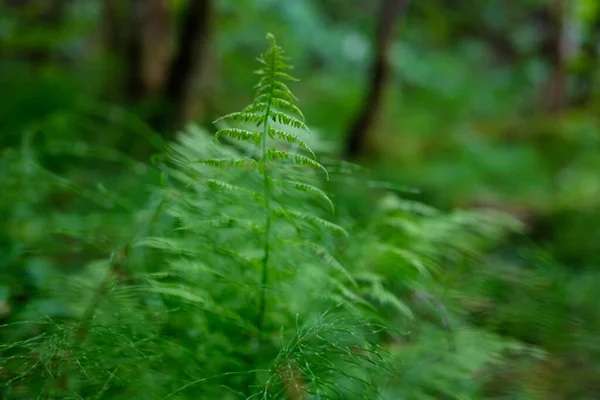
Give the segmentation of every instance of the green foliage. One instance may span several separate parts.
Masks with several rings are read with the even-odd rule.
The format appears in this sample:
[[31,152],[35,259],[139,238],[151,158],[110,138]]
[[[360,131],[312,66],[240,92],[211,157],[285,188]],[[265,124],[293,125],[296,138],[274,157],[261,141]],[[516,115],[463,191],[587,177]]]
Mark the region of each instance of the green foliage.
[[[497,1],[449,6],[433,1],[413,2],[390,55],[393,75],[372,138],[383,165],[373,172],[331,159],[362,100],[375,32],[377,2],[359,1],[353,8],[338,0],[298,0],[290,4],[272,0],[215,2],[208,69],[219,90],[211,100],[218,110],[240,109],[217,122],[217,140],[192,123],[152,166],[138,162],[165,142],[130,111],[132,104],[106,105],[99,100],[118,86],[113,80],[119,75],[99,41],[103,2],[29,2],[3,2],[0,14],[0,148],[0,393],[3,398],[223,398],[270,397],[317,398],[383,398],[530,399],[599,398],[598,303],[598,201],[597,74],[598,7],[594,1],[577,0],[558,12],[539,0],[517,2],[506,7]],[[565,11],[557,21],[574,53],[565,63],[567,106],[558,117],[539,110],[540,93],[554,67],[547,54],[545,15]],[[261,58],[258,85],[251,94],[253,56],[263,44],[257,29],[274,31],[294,57],[302,86],[289,79],[286,59],[275,43]],[[507,210],[525,220],[523,226],[502,215],[467,210],[474,204]],[[174,12],[180,19],[189,1],[175,1]],[[64,4],[65,13],[52,13],[49,3]],[[425,188],[422,194],[396,184]],[[303,99],[302,111],[290,87]]]
[[[226,371],[244,373],[257,369],[258,388],[240,389],[249,395],[262,392],[265,398],[277,398],[290,389],[288,380],[303,382],[298,390],[329,396],[351,388],[340,389],[338,379],[349,379],[359,394],[373,386],[364,378],[360,378],[339,363],[350,362],[366,370],[383,362],[341,352],[338,359],[336,352],[351,345],[340,335],[321,337],[317,327],[312,328],[310,321],[319,321],[323,312],[332,307],[337,309],[338,318],[360,321],[361,329],[354,329],[350,338],[354,346],[362,346],[354,342],[368,325],[368,317],[336,305],[342,293],[339,288],[355,281],[350,272],[332,255],[347,235],[344,228],[326,220],[323,205],[333,208],[333,202],[323,190],[318,188],[318,178],[308,167],[324,170],[305,141],[288,129],[305,128],[302,115],[294,104],[292,92],[279,79],[291,79],[284,71],[289,69],[283,52],[269,35],[270,47],[259,59],[261,66],[255,101],[242,112],[229,114],[221,119],[241,123],[241,127],[221,129],[215,136],[247,141],[258,147],[258,160],[233,156],[229,149],[218,146],[173,146],[172,151],[173,173],[186,189],[169,209],[186,235],[181,237],[147,239],[138,244],[170,252],[175,258],[168,258],[167,282],[153,282],[154,288],[167,288],[171,296],[189,300],[191,292],[199,306],[221,318],[220,325],[232,325],[227,336],[230,344],[220,357],[237,360],[239,371]],[[304,329],[312,330],[322,342],[311,347],[310,340],[294,350],[278,349],[273,345],[292,336],[303,341]],[[310,155],[306,156],[282,147],[282,143],[296,145]],[[205,272],[201,280],[191,280],[192,271]],[[207,376],[222,374],[224,370],[207,368]],[[196,132],[194,140],[200,143],[203,132]],[[321,359],[326,354],[329,367]],[[285,364],[277,360],[285,355]],[[285,375],[294,370],[293,377]]]
[[[170,150],[168,164],[160,164],[164,178],[155,184],[148,204],[120,236],[105,241],[97,258],[83,260],[86,265],[71,272],[48,269],[45,278],[37,282],[35,297],[42,300],[43,310],[34,301],[11,317],[14,322],[1,326],[2,336],[8,340],[1,353],[3,398],[39,397],[82,398],[125,398],[133,395],[145,398],[216,398],[231,393],[236,397],[286,398],[294,390],[332,398],[374,397],[378,388],[369,375],[387,368],[383,350],[373,353],[374,339],[384,329],[360,309],[339,301],[344,297],[361,297],[347,288],[357,285],[352,273],[336,258],[337,248],[348,240],[346,229],[324,218],[334,203],[319,186],[319,177],[311,167],[324,170],[306,145],[295,150],[282,148],[277,140],[292,145],[305,142],[286,128],[304,126],[292,103],[277,100],[284,63],[283,53],[271,36],[269,49],[262,57],[262,75],[255,103],[242,114],[232,114],[224,118],[242,120],[260,128],[261,141],[254,142],[255,133],[247,128],[225,128],[216,136],[250,140],[260,148],[258,160],[241,156],[225,146],[207,140],[205,133],[192,127]],[[97,229],[89,227],[69,233],[77,240],[103,243],[94,231],[111,228],[109,219]],[[5,161],[17,169],[5,177],[16,185],[22,171],[10,156]],[[105,186],[88,196],[95,199],[117,198]],[[56,183],[86,195],[79,187],[57,177]],[[31,159],[27,160],[37,173],[49,173]],[[294,152],[303,147],[309,156]]]

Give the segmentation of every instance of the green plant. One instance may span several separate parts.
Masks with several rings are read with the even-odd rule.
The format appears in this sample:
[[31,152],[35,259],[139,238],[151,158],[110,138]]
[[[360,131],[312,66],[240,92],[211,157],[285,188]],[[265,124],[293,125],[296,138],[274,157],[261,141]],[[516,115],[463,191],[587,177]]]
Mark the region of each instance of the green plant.
[[[66,179],[47,169],[26,135],[22,149],[7,152],[1,160],[7,171],[1,183],[10,193],[10,204],[1,204],[11,218],[6,242],[11,251],[10,268],[3,272],[10,289],[0,305],[13,301],[21,268],[31,276],[30,298],[10,312],[7,323],[0,325],[0,394],[5,398],[280,399],[329,398],[333,399],[422,398],[477,396],[483,383],[465,384],[476,373],[492,373],[503,361],[503,351],[521,347],[469,325],[456,299],[462,292],[451,278],[483,267],[485,254],[514,227],[514,220],[487,213],[460,211],[446,213],[390,193],[400,188],[372,181],[366,171],[349,163],[334,162],[327,168],[317,160],[303,116],[286,81],[293,81],[286,56],[270,34],[268,48],[260,58],[255,98],[250,106],[217,120],[220,130],[213,136],[192,124],[168,148],[166,156],[153,158],[155,168],[143,180],[132,172],[90,185]],[[91,164],[92,155],[140,168],[138,164],[95,145],[78,155]],[[69,214],[57,207],[40,210],[35,207],[58,191]],[[49,141],[49,152],[78,153],[66,143]],[[32,238],[15,228],[37,220],[39,230]],[[80,247],[62,255],[52,249],[73,243]],[[34,192],[24,178],[43,181]],[[139,206],[140,193],[150,190],[145,206]]]
[[[371,374],[386,370],[385,351],[377,348],[376,340],[385,328],[348,299],[360,299],[353,291],[358,283],[333,255],[347,239],[346,230],[324,218],[334,204],[320,186],[313,168],[327,176],[327,170],[315,160],[315,154],[294,129],[307,129],[291,92],[282,80],[291,79],[283,52],[269,35],[270,47],[260,59],[262,64],[255,102],[242,111],[223,117],[246,125],[222,128],[215,137],[242,140],[259,150],[244,157],[227,146],[209,142],[203,132],[191,128],[169,151],[167,163],[159,165],[163,170],[162,184],[155,187],[148,207],[137,215],[127,234],[104,248],[111,256],[93,259],[73,273],[51,272],[38,289],[38,296],[55,302],[61,312],[50,319],[39,317],[35,305],[13,317],[13,323],[2,326],[3,336],[11,339],[2,349],[3,397],[121,398],[135,395],[144,398],[226,398],[228,392],[235,396],[271,398],[302,398],[307,392],[324,397],[362,398],[373,396],[378,391]],[[86,234],[94,242],[94,231]],[[103,196],[112,196],[105,187]]]
[[[324,367],[302,360],[313,350],[317,361],[323,354],[311,349],[309,339],[283,350],[273,344],[291,335],[300,340],[301,331],[320,321],[325,310],[335,307],[337,317],[349,324],[357,320],[353,334],[358,338],[369,325],[367,316],[342,301],[353,293],[349,288],[357,285],[352,275],[333,255],[347,235],[345,229],[325,219],[326,211],[333,212],[333,202],[318,185],[318,176],[305,168],[315,169],[328,177],[327,170],[318,162],[308,144],[295,130],[307,130],[301,111],[294,104],[295,98],[283,80],[292,80],[283,52],[269,35],[269,50],[260,58],[259,81],[254,102],[240,112],[230,114],[220,119],[238,122],[237,127],[224,127],[215,134],[217,140],[224,138],[247,142],[246,157],[236,156],[231,149],[216,145],[199,147],[198,132],[193,147],[190,141],[171,150],[175,168],[168,173],[183,183],[185,190],[180,201],[169,210],[180,222],[179,230],[186,233],[186,237],[146,239],[144,245],[178,253],[182,249],[208,257],[202,267],[192,260],[172,265],[187,282],[190,273],[182,274],[181,268],[200,268],[211,277],[209,291],[205,282],[188,291],[199,295],[212,307],[227,311],[243,330],[236,333],[230,332],[230,354],[221,356],[247,361],[243,364],[248,372],[260,368],[255,374],[265,396],[271,396],[278,384],[285,390],[291,390],[279,371],[293,369],[303,383],[303,390],[324,395],[335,391],[375,389],[368,381],[345,372],[336,363],[336,352],[346,346],[341,336],[325,339],[317,346],[328,346],[329,372],[353,380],[356,387],[336,388],[339,384],[326,381],[314,372]],[[339,356],[367,368],[369,364],[380,365],[369,358],[346,349]],[[252,379],[247,379],[238,384],[251,386]],[[306,321],[306,327],[297,324],[302,320]]]

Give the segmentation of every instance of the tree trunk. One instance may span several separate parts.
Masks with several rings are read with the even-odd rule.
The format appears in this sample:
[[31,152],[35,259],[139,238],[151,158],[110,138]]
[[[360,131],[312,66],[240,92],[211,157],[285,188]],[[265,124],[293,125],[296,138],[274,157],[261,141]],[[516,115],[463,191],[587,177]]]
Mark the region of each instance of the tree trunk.
[[181,128],[186,118],[192,88],[198,75],[203,72],[208,52],[212,22],[213,0],[191,0],[184,11],[182,25],[172,46],[172,33],[171,13],[168,0],[130,0],[126,2],[119,0],[104,0],[104,33],[107,53],[115,55],[122,68],[116,85],[112,84],[111,100],[123,100],[131,106],[136,107],[144,106],[145,111],[141,111],[152,127],[165,133]]
[[143,0],[132,0],[125,2],[118,0],[103,0],[103,27],[104,51],[113,61],[115,69],[109,87],[107,88],[109,99],[116,102],[125,101],[133,105],[143,96],[144,88],[141,71],[142,65],[142,58],[139,28],[141,21],[141,11],[143,7]]
[[152,96],[159,94],[164,86],[170,58],[172,51],[171,47],[172,31],[171,17],[169,7],[168,0],[147,0],[142,15],[142,31],[141,35],[142,45],[142,61],[144,88],[146,93]]
[[196,0],[191,2],[186,12],[182,28],[177,41],[177,53],[173,58],[169,68],[165,83],[164,94],[164,99],[166,103],[166,113],[163,121],[157,121],[159,126],[171,129],[179,129],[185,121],[187,107],[191,91],[194,85],[196,73],[202,71],[201,65],[206,62],[209,47],[212,24],[213,0]]
[[372,128],[381,107],[384,89],[388,81],[390,73],[390,65],[389,54],[395,35],[399,19],[407,10],[410,0],[383,0],[378,20],[378,26],[376,38],[376,49],[370,73],[369,85],[365,101],[355,120],[350,126],[345,151],[345,156],[350,159],[356,158],[363,154],[366,146],[369,132]]

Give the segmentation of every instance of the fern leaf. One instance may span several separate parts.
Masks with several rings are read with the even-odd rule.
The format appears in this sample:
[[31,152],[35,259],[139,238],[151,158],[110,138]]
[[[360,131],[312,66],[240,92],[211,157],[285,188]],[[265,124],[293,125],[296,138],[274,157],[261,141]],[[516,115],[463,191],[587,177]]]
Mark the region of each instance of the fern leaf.
[[250,220],[235,218],[228,216],[221,216],[213,218],[201,220],[197,220],[189,221],[185,226],[177,228],[176,230],[202,230],[208,228],[224,228],[241,227],[261,233],[261,230],[256,222]]
[[[301,118],[301,122],[305,120],[304,116],[300,109],[291,102],[290,101],[272,96],[271,101],[272,106],[280,109],[286,111],[293,113],[297,115]],[[255,100],[255,102],[244,109],[243,112],[250,113],[258,113],[265,112],[268,107],[268,96],[266,101],[261,101]],[[276,111],[271,111],[272,114]],[[259,100],[263,100],[262,98]]]
[[295,114],[301,117],[301,120],[304,121],[305,119],[304,115],[300,109],[291,102],[285,99],[279,98],[273,96],[272,100],[272,104],[279,109],[294,113]]
[[272,160],[280,159],[278,160],[291,160],[295,163],[299,165],[303,165],[321,169],[326,175],[326,179],[329,180],[329,175],[327,169],[322,165],[318,162],[308,157],[298,154],[293,154],[288,152],[271,149],[269,149],[269,158]]
[[267,102],[255,102],[251,104],[244,108],[242,112],[251,113],[264,113],[267,109],[269,106]]
[[218,131],[215,135],[215,139],[218,140],[223,137],[228,137],[232,139],[243,140],[250,140],[257,144],[260,143],[262,136],[260,132],[254,132],[243,129],[229,128],[223,129]]
[[312,167],[321,169],[325,173],[327,181],[329,181],[329,175],[327,169],[321,164],[314,160],[302,155],[298,154],[294,154],[293,159],[296,164],[303,165],[311,166]]
[[327,168],[326,168],[318,162],[312,159],[307,157],[300,154],[294,154],[293,157],[295,163],[301,165],[307,165],[314,168],[318,168],[322,170],[325,174],[325,175],[328,181],[329,179],[329,172],[327,172]]
[[345,236],[349,237],[348,233],[345,229],[338,225],[311,214],[301,212],[293,210],[275,210],[275,213],[281,216],[286,217],[292,217],[299,220],[305,221],[311,224],[316,227],[326,229]]
[[323,247],[315,243],[307,241],[303,243],[304,246],[309,248],[314,251],[317,256],[329,266],[333,269],[341,273],[346,276],[353,286],[358,287],[358,285],[356,281],[350,272],[332,255]]
[[430,272],[425,266],[421,260],[413,253],[409,251],[398,248],[397,247],[385,244],[379,244],[378,246],[381,251],[387,254],[390,254],[397,257],[413,266],[422,276],[426,277],[430,277]]
[[274,77],[277,78],[292,81],[296,82],[300,80],[286,73],[278,71],[277,70],[274,74]]
[[401,313],[405,315],[411,319],[414,319],[414,315],[411,309],[403,302],[397,297],[386,289],[383,286],[380,281],[375,281],[372,285],[370,294],[379,302],[383,305],[390,305],[394,307]]
[[227,119],[242,122],[249,122],[256,123],[257,126],[260,126],[264,121],[264,115],[250,112],[234,112],[221,117],[214,121],[214,124],[222,120]]
[[295,67],[285,62],[290,60],[291,57],[285,56],[283,49],[276,45],[269,48],[266,53],[256,58],[265,67],[259,68],[257,72],[263,70],[271,70],[273,66],[273,61],[270,55],[275,54],[276,56],[275,63],[274,65],[280,70],[291,70]]
[[292,103],[298,100],[291,92],[271,87],[262,87],[257,91],[256,96],[254,102],[266,102],[270,96],[280,99],[286,100],[291,103]]
[[318,197],[327,203],[330,207],[333,213],[335,211],[335,207],[332,201],[326,193],[322,190],[312,185],[302,182],[290,180],[277,180],[275,181],[284,182],[289,184],[294,188],[304,192],[312,194]]
[[345,286],[340,282],[334,280],[334,285],[338,288],[345,299],[352,301],[356,303],[361,304],[374,311],[376,310],[376,307],[356,293]]
[[305,141],[293,133],[289,133],[278,129],[270,128],[269,131],[269,136],[273,138],[277,137],[278,138],[287,142],[288,143],[297,145],[303,148],[308,151],[312,155],[314,159],[316,159],[316,155]]
[[268,77],[263,77],[254,87],[254,89],[257,89],[257,96],[262,95],[266,95],[270,96],[271,94],[275,97],[284,97],[286,96],[279,93],[284,93],[291,97],[291,98],[295,100],[297,99],[287,85],[282,82],[277,81],[273,82],[269,82]]
[[204,164],[210,166],[219,168],[234,167],[246,167],[250,166],[255,167],[259,164],[253,159],[247,158],[237,159],[215,158],[208,159],[199,159],[190,162],[193,163]]
[[213,218],[205,219],[195,219],[191,225],[187,225],[182,227],[176,228],[176,230],[186,230],[202,228],[211,227],[218,228],[232,227],[236,219],[228,216],[221,216]]
[[271,110],[269,116],[272,121],[285,125],[291,126],[298,129],[302,129],[306,131],[310,132],[309,128],[305,124],[305,123],[298,119],[290,116],[282,112]]
[[209,188],[214,189],[220,189],[229,192],[239,192],[250,196],[255,199],[260,200],[264,198],[263,194],[257,191],[218,180],[212,179],[205,179],[204,182]]
[[408,214],[430,217],[440,215],[440,211],[430,206],[417,201],[402,199],[397,196],[390,195],[382,199],[382,207],[385,211],[392,212],[402,212]]

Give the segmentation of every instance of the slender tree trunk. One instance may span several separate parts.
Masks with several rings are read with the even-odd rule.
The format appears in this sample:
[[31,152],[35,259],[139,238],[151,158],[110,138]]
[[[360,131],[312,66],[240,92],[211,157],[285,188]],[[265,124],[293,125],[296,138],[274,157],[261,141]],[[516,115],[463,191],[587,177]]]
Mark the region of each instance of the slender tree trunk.
[[107,88],[109,99],[113,101],[125,101],[134,105],[142,96],[144,92],[141,70],[142,65],[140,36],[139,32],[141,19],[142,0],[130,0],[126,2],[119,0],[103,0],[103,26],[104,46],[105,54],[110,57],[114,68],[111,74],[111,79]]
[[142,70],[145,92],[152,96],[158,94],[164,86],[170,58],[172,51],[171,45],[172,31],[171,17],[169,7],[168,0],[146,0],[146,5],[142,11],[142,19],[141,23],[142,31],[141,35],[142,47]]
[[191,92],[197,73],[202,71],[201,65],[207,61],[212,25],[213,0],[196,0],[191,2],[186,12],[182,27],[176,45],[177,51],[171,62],[165,82],[164,97],[166,104],[166,113],[163,121],[157,121],[159,126],[171,128],[180,128],[184,121]]
[[183,11],[181,27],[173,41],[171,14],[168,0],[104,0],[104,28],[107,53],[115,55],[121,66],[116,85],[113,85],[111,98],[123,100],[131,106],[137,107],[144,105],[145,117],[154,128],[165,133],[181,128],[187,116],[186,112],[190,107],[191,94],[198,76],[207,69],[204,66],[208,58],[213,10],[213,0],[190,0],[187,9]]
[[143,76],[143,60],[142,31],[144,10],[147,5],[147,0],[130,0],[129,19],[129,23],[126,27],[127,31],[126,38],[126,51],[124,55],[125,61],[125,84],[127,101],[131,104],[136,105],[146,94]]
[[130,0],[126,2],[119,0],[103,0],[105,49],[108,54],[114,56],[120,64],[120,71],[117,88],[113,87],[111,97],[124,99],[130,104],[136,105],[142,100],[151,95],[155,95],[161,90],[166,72],[169,55],[170,31],[170,18],[167,0]]
[[378,26],[376,38],[376,49],[370,73],[370,79],[366,97],[361,109],[349,129],[345,152],[345,156],[350,159],[358,158],[364,151],[367,143],[368,135],[374,124],[381,107],[384,89],[389,79],[390,69],[389,53],[394,39],[399,19],[407,10],[410,0],[383,0],[378,20]]

